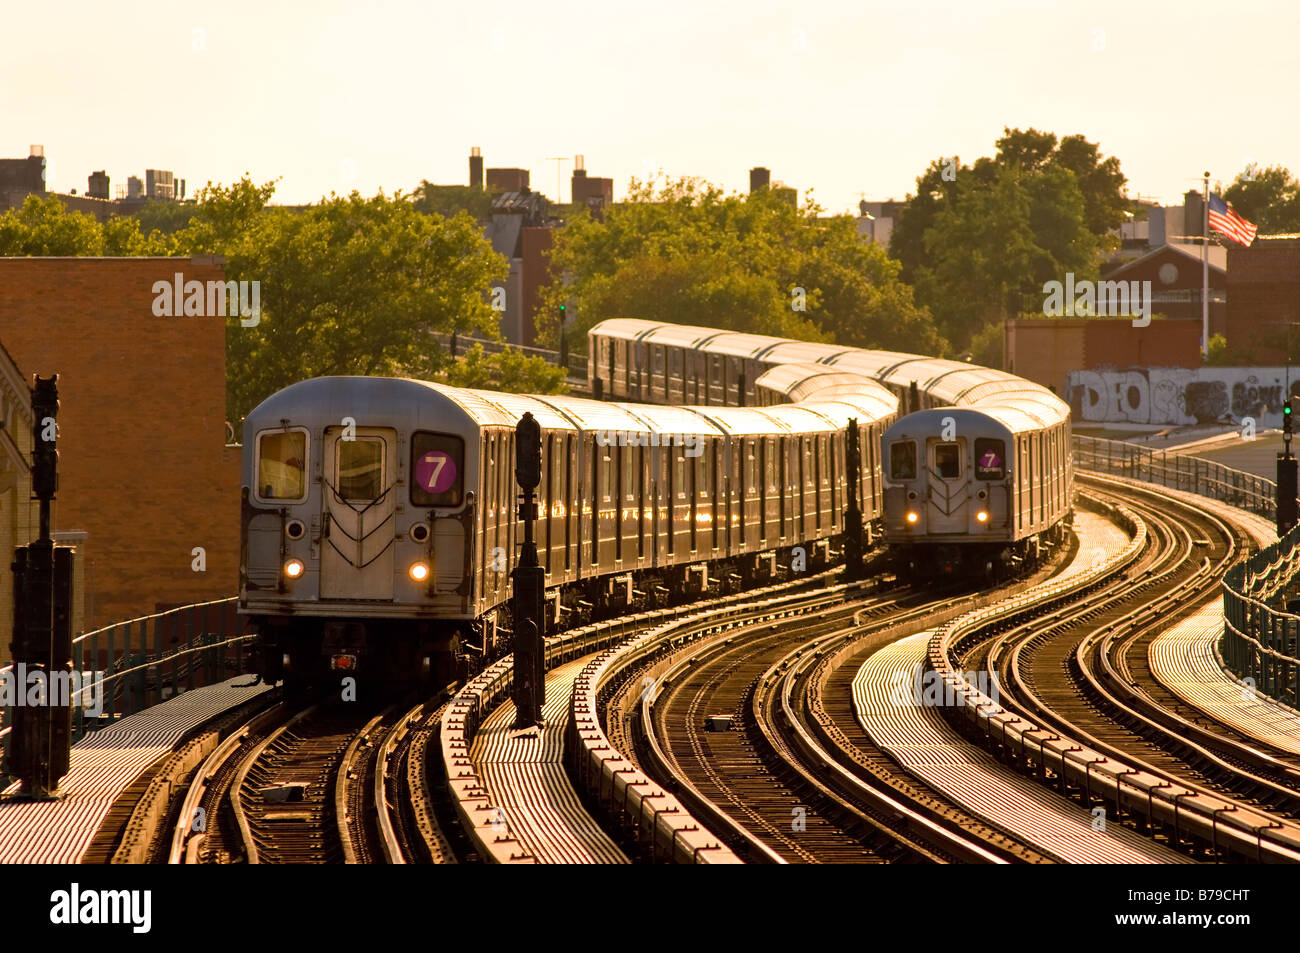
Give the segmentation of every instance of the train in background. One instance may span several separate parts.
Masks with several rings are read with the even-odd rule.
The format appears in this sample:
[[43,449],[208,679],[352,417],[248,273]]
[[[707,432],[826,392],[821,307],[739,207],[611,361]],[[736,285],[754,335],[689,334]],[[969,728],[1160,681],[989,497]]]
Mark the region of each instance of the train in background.
[[538,489],[537,553],[546,573],[548,627],[621,610],[750,586],[786,571],[797,547],[809,571],[829,564],[843,527],[850,478],[855,481],[865,521],[880,526],[884,490],[878,453],[864,453],[860,471],[847,474],[845,442],[850,419],[857,422],[861,448],[876,448],[897,414],[897,397],[865,376],[838,392],[759,408],[666,406],[475,391],[410,379],[327,377],[299,382],[267,398],[244,421],[239,610],[258,637],[259,670],[267,680],[300,686],[354,671],[388,680],[445,683],[510,647],[509,580],[520,537],[515,478],[515,424],[529,411],[542,427],[543,479]]
[[975,573],[997,578],[1029,563],[1066,539],[1074,508],[1070,407],[1048,389],[1005,372],[961,362],[632,319],[611,319],[595,325],[589,333],[589,375],[595,390],[616,399],[701,403],[708,406],[766,406],[851,392],[863,377],[878,381],[896,395],[904,412],[874,449],[884,460],[883,535],[901,575],[917,578]]

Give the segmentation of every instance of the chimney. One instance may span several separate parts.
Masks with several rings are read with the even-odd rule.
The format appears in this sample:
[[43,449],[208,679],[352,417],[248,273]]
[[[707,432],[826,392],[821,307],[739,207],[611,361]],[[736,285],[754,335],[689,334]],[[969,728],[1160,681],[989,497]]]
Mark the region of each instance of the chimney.
[[480,147],[472,147],[469,161],[470,179],[469,184],[471,188],[483,190],[484,186],[484,169],[483,160]]
[[755,192],[763,188],[767,188],[770,183],[770,170],[764,167],[754,167],[749,171],[750,187],[750,193]]
[[1190,190],[1185,193],[1184,204],[1184,239],[1202,235],[1204,228],[1204,197],[1200,191]]

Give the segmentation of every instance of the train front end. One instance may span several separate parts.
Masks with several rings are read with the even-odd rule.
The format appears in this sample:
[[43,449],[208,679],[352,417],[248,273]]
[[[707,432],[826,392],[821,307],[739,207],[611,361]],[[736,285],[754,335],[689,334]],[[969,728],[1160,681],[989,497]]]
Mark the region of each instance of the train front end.
[[376,378],[331,377],[300,382],[271,396],[247,416],[244,427],[239,610],[257,637],[259,671],[268,682],[284,679],[290,685],[317,684],[352,676],[389,681],[448,681],[454,676],[455,656],[475,617],[471,558],[478,437],[477,425],[447,394],[424,382]]
[[938,408],[905,415],[886,431],[883,439],[885,537],[901,575],[928,578],[999,572],[1006,569],[1013,537],[1011,473],[1007,454],[1014,441],[1011,432],[980,412],[958,408]]

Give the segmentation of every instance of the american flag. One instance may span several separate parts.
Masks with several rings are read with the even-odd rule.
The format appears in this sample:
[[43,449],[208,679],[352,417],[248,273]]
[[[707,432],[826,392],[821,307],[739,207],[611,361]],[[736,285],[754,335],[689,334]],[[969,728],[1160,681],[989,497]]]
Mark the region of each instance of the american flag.
[[1232,206],[1216,195],[1210,194],[1209,200],[1208,217],[1208,226],[1220,232],[1235,241],[1248,247],[1253,241],[1257,231],[1257,226],[1246,220],[1236,213]]

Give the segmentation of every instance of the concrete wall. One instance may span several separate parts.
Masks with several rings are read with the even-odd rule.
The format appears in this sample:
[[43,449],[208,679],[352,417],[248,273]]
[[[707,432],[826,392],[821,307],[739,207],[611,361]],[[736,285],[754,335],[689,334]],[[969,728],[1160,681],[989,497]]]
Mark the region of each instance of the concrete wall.
[[[1287,392],[1288,369],[1284,367],[1246,368],[1201,368],[1196,370],[1152,367],[1109,370],[1075,370],[1068,375],[1067,397],[1077,422],[1133,423],[1159,425],[1186,425],[1224,420],[1235,423],[1246,417],[1254,418],[1258,429],[1281,427],[1281,407]],[[1288,376],[1293,385],[1300,379],[1300,368],[1291,368]]]

